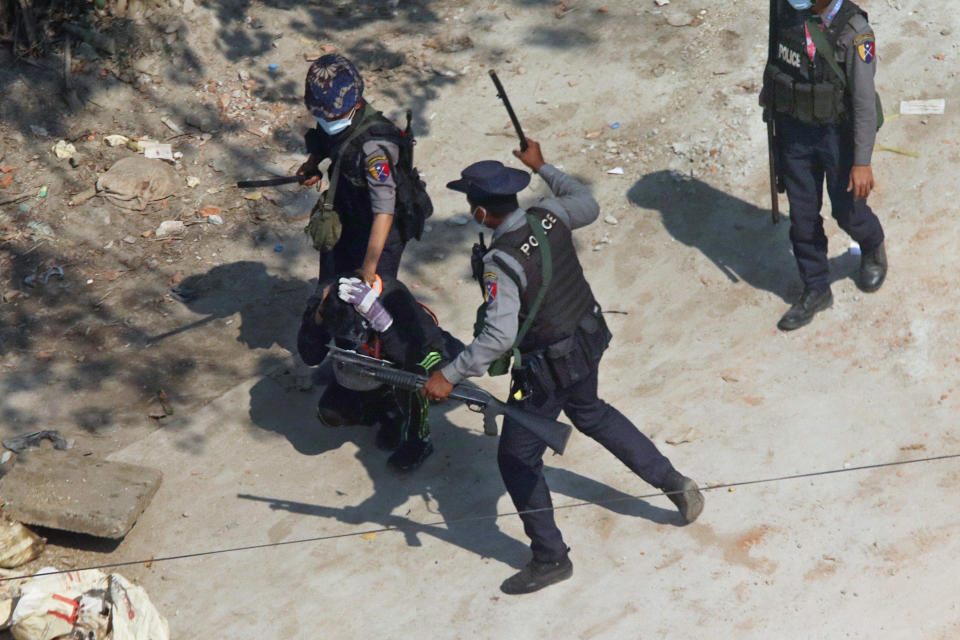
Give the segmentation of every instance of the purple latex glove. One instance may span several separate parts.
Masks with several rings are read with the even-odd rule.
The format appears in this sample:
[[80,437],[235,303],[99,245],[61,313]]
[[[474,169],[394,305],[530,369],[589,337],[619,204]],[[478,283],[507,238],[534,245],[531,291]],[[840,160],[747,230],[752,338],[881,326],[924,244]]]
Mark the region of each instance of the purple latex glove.
[[341,300],[353,305],[357,312],[367,320],[374,331],[381,332],[386,331],[392,325],[393,319],[389,313],[378,299],[378,293],[366,283],[358,278],[340,278],[339,282],[338,295]]

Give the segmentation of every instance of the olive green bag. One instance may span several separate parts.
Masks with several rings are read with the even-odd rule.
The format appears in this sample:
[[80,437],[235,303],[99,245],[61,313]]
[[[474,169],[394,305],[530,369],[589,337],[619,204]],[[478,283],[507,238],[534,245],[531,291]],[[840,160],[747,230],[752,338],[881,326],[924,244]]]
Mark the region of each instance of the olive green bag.
[[511,370],[511,359],[513,368],[522,368],[522,361],[519,346],[529,330],[544,300],[552,278],[552,262],[550,246],[539,219],[528,213],[527,220],[541,249],[542,263],[541,267],[542,283],[535,300],[516,337],[513,347],[492,363],[488,369],[488,375],[493,376],[504,375]]

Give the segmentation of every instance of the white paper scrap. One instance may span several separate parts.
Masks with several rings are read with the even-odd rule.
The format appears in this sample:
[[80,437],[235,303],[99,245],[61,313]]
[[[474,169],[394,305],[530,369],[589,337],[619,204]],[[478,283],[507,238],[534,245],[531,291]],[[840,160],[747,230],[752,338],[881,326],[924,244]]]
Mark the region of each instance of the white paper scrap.
[[919,100],[901,101],[900,106],[900,115],[941,115],[945,113],[945,109],[946,99],[932,99],[930,100]]

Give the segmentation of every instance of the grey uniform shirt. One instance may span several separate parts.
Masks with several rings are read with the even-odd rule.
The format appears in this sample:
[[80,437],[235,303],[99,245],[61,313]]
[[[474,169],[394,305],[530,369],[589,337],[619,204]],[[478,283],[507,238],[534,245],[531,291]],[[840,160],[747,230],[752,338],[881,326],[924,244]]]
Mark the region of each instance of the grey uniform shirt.
[[[521,307],[521,292],[527,286],[523,269],[516,259],[494,248],[485,255],[483,280],[485,300],[487,304],[484,326],[481,332],[459,356],[441,370],[445,378],[454,385],[466,378],[483,375],[493,361],[512,348],[519,329],[519,314]],[[536,206],[549,210],[571,229],[577,229],[593,222],[599,216],[599,206],[588,187],[548,163],[540,169],[539,174],[547,183],[554,196],[542,199]],[[521,208],[512,213],[494,230],[492,244],[504,234],[522,227],[526,222],[526,211]],[[519,286],[494,262],[493,257],[498,257],[518,275],[521,281]]]
[[839,37],[836,48],[836,57],[842,69],[846,72],[848,104],[852,111],[851,116],[853,131],[854,155],[854,165],[865,166],[870,165],[877,132],[876,96],[874,79],[876,68],[876,49],[874,33],[864,16],[858,13],[850,19]]
[[362,151],[364,155],[365,176],[370,196],[372,212],[376,214],[381,213],[394,214],[396,201],[396,185],[393,173],[399,159],[399,148],[395,143],[385,140],[372,139],[363,144]]

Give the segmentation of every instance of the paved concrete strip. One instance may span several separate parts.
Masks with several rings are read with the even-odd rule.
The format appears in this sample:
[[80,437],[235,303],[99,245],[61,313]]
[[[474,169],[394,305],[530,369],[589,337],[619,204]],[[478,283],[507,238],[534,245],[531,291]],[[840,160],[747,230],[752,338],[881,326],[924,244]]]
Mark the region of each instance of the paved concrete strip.
[[94,459],[51,449],[28,451],[7,475],[0,480],[0,498],[4,503],[4,512],[13,519],[24,523],[115,539],[121,538],[128,532],[149,503],[160,485],[161,473],[157,470],[135,465]]

